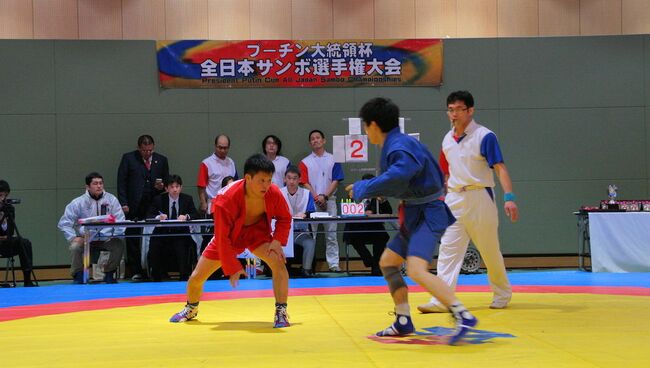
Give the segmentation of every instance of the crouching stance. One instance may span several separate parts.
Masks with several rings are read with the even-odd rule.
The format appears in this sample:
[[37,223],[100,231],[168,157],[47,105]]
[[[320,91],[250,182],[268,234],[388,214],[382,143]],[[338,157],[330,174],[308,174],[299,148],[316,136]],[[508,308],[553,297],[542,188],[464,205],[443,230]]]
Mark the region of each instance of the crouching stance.
[[452,289],[440,279],[428,271],[428,266],[438,243],[446,228],[456,220],[444,202],[440,200],[443,190],[443,176],[438,164],[425,146],[412,137],[401,133],[398,125],[399,109],[392,101],[382,98],[375,98],[366,103],[359,112],[370,142],[382,146],[380,162],[382,173],[375,178],[359,181],[346,188],[357,203],[364,198],[392,196],[402,200],[399,210],[400,224],[400,233],[390,241],[380,259],[380,268],[386,280],[395,305],[396,320],[391,326],[377,333],[378,336],[401,336],[413,333],[415,329],[411,319],[407,286],[400,272],[400,265],[406,260],[407,275],[446,305],[456,321],[456,327],[448,343],[455,344],[473,327],[479,322],[456,298]]
[[[286,244],[291,226],[291,214],[280,190],[272,182],[274,167],[273,163],[260,153],[247,159],[244,168],[245,178],[223,188],[212,201],[212,212],[214,216],[214,236],[202,254],[187,283],[187,303],[183,309],[171,317],[170,322],[184,322],[197,317],[199,302],[205,282],[211,274],[221,267],[225,275],[229,276],[230,283],[233,288],[237,286],[239,278],[246,275],[236,256],[247,248],[269,265],[272,271],[273,289],[276,303],[274,328],[290,327],[287,312],[288,286],[288,273],[285,265],[286,261],[282,247]],[[271,222],[275,218],[275,230],[271,230]]]

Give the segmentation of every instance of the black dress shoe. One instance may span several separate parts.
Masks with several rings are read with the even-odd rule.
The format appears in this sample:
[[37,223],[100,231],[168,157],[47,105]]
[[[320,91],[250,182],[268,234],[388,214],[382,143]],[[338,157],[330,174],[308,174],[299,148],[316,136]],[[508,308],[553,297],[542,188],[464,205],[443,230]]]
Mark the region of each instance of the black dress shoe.
[[304,268],[301,272],[300,276],[304,278],[309,278],[313,277],[311,270],[304,270]]

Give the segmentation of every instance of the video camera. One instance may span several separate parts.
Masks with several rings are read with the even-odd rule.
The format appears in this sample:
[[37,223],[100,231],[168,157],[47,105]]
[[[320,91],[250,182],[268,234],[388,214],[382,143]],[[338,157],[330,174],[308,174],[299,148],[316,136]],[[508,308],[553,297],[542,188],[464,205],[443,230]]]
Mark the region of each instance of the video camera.
[[6,198],[3,203],[5,204],[12,205],[19,204],[21,203],[21,199],[15,198]]

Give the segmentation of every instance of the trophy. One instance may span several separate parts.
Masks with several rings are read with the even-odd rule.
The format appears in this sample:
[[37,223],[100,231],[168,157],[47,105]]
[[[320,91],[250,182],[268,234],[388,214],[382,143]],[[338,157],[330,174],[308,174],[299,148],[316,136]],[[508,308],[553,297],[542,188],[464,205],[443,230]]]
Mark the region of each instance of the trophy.
[[609,199],[607,205],[607,209],[612,210],[618,210],[620,205],[616,202],[618,186],[611,184],[608,186],[608,195]]

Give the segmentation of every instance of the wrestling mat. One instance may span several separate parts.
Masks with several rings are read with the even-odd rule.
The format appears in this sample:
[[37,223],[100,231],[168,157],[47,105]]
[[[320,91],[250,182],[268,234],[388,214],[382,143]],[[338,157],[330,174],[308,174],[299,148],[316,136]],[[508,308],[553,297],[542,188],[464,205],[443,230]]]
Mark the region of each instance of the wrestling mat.
[[399,367],[626,367],[650,367],[650,274],[598,274],[576,271],[510,272],[515,297],[507,310],[487,309],[491,299],[485,275],[461,275],[457,295],[481,322],[459,347],[443,345],[453,323],[448,314],[419,314],[414,306],[428,301],[428,294],[411,285],[410,303],[418,335],[404,338],[377,338],[372,335],[392,323],[392,304],[382,277],[346,277],[290,280],[289,310],[292,326],[284,329],[272,329],[274,306],[270,280],[243,280],[234,292],[226,281],[208,281],[197,321],[178,324],[168,323],[169,317],[183,307],[185,282],[123,283],[112,285],[58,285],[0,290],[0,348],[3,367]]

